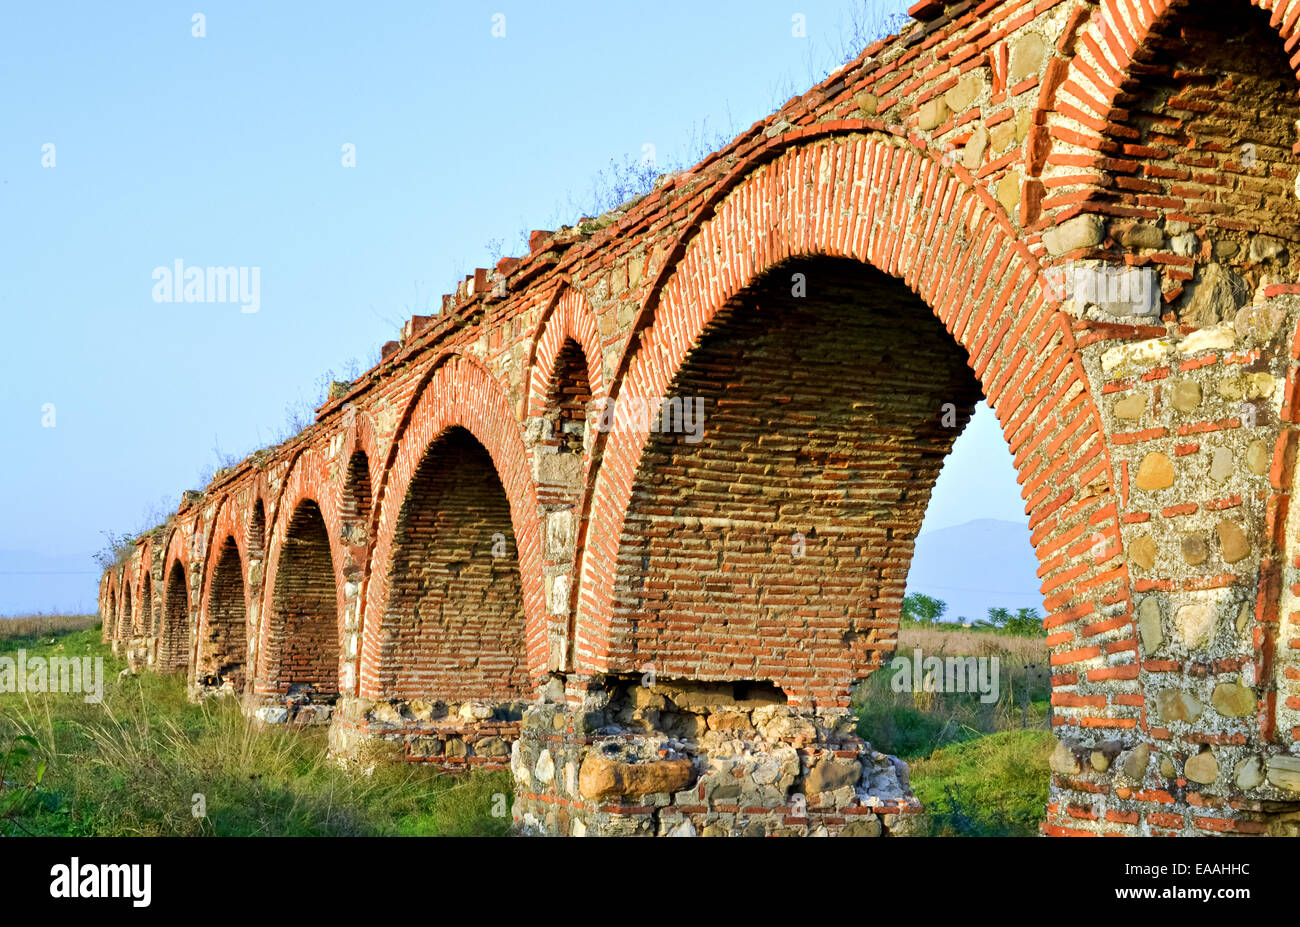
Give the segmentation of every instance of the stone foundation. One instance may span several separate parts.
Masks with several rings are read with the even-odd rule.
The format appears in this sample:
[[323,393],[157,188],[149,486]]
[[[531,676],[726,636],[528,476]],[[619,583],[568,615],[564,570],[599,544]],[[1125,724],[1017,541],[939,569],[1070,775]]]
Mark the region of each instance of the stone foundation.
[[459,702],[344,698],[335,706],[330,733],[330,755],[347,762],[370,763],[384,761],[428,762],[450,770],[483,769],[505,769],[509,762],[511,744],[518,738],[524,710],[522,703],[494,703],[482,700]]
[[877,752],[854,734],[856,719],[848,709],[811,709],[789,706],[774,687],[692,682],[643,685],[637,680],[614,678],[583,683],[570,680],[562,699],[544,698],[527,708],[510,763],[515,781],[514,818],[517,832],[526,835],[876,836],[904,831],[906,821],[922,809],[910,790],[906,763]]

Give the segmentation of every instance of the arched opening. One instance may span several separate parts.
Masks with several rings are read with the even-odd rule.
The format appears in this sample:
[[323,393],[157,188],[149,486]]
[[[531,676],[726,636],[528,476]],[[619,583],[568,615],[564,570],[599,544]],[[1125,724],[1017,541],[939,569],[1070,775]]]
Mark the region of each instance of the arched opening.
[[246,549],[248,550],[250,559],[261,559],[264,555],[266,539],[266,526],[265,509],[262,499],[258,498],[254,503],[247,531],[247,539]]
[[133,608],[131,589],[128,582],[123,583],[122,607],[117,626],[117,639],[128,639],[134,631],[135,618]]
[[206,687],[231,686],[236,693],[242,693],[247,655],[246,604],[243,571],[238,547],[234,538],[228,535],[220,547],[207,598],[204,632],[200,641],[196,670],[197,682]]
[[379,674],[381,692],[394,698],[495,699],[504,701],[522,697],[527,690],[522,587],[508,499],[489,454],[467,430],[453,427],[429,445],[413,477],[399,514],[394,538],[389,590],[380,639]]
[[[1146,281],[1130,270],[1131,282],[1154,290],[1149,308],[1189,326],[1206,326],[1232,320],[1262,282],[1294,281],[1300,268],[1300,205],[1295,194],[1295,155],[1300,102],[1295,74],[1283,43],[1269,23],[1269,13],[1244,0],[1224,0],[1218,3],[1176,2],[1138,48],[1116,100],[1102,147],[1104,177],[1092,197],[1109,220],[1108,236],[1095,255],[1145,269]],[[1118,307],[1133,302],[1131,291],[1095,299],[1114,315],[1130,314]],[[1134,289],[1109,283],[1110,290]]]
[[[929,597],[944,606],[937,620],[956,625],[979,625],[990,620],[990,609],[1005,609],[1014,616],[1029,608],[1041,613],[1043,602],[1035,552],[1012,454],[993,411],[983,402],[977,405],[972,420],[955,443],[935,484],[915,546],[907,583],[907,594]],[[918,613],[919,618],[926,621],[931,616]],[[900,649],[906,651],[905,641],[900,641]]]
[[558,453],[583,453],[587,411],[592,398],[587,371],[587,361],[580,345],[571,338],[565,341],[556,359],[546,400],[547,437],[542,443],[555,447]]
[[111,641],[116,639],[117,627],[117,598],[114,590],[111,587],[108,592],[107,605],[107,610],[103,615],[104,629],[103,636],[106,641]]
[[341,501],[340,512],[344,541],[350,545],[360,546],[368,543],[368,524],[373,502],[369,472],[368,457],[364,450],[356,450],[349,459]]
[[173,563],[167,577],[164,592],[162,625],[158,664],[161,671],[165,673],[183,672],[187,669],[188,631],[188,592],[184,568],[179,560]]
[[277,565],[267,634],[260,657],[258,694],[295,698],[309,702],[330,702],[339,694],[339,645],[337,588],[326,525],[318,504],[309,499],[299,503],[292,516]]
[[941,465],[982,394],[964,353],[926,305],[899,281],[855,261],[811,256],[771,270],[729,301],[710,323],[676,374],[662,408],[619,410],[619,416],[650,415],[651,434],[642,454],[620,543],[614,589],[612,652],[618,664],[633,670],[650,663],[658,677],[767,683],[794,697],[844,702],[853,683],[878,666],[894,647],[912,549]]
[[154,633],[154,626],[152,612],[152,599],[151,576],[147,570],[142,580],[140,608],[133,631],[134,636],[142,636]]

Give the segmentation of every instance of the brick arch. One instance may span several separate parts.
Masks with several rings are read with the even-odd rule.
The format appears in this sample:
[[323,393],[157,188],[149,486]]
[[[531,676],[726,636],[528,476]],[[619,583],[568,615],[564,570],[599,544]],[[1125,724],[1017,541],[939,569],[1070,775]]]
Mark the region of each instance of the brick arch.
[[123,580],[120,587],[121,593],[119,597],[119,615],[115,631],[115,640],[120,641],[128,639],[134,626],[134,616],[136,604],[136,597],[133,593],[133,587],[124,570]]
[[525,617],[527,664],[532,674],[542,673],[545,663],[545,613],[542,593],[541,544],[537,497],[521,431],[502,386],[479,361],[450,352],[437,359],[419,385],[395,435],[376,493],[362,627],[360,684],[363,693],[378,693],[381,624],[386,611],[392,578],[390,572],[397,523],[409,489],[428,449],[440,438],[457,427],[465,430],[487,451],[506,495],[517,552]]
[[[1146,44],[1152,29],[1170,12],[1185,5],[1188,0],[1102,0],[1099,6],[1094,9],[1075,40],[1075,54],[1069,64],[1062,81],[1045,83],[1052,91],[1051,99],[1043,99],[1044,108],[1059,110],[1061,88],[1088,107],[1084,114],[1103,121],[1114,107],[1121,86],[1133,63],[1135,53]],[[1300,0],[1248,0],[1251,5],[1270,14],[1270,26],[1276,30],[1289,53],[1294,53],[1297,42],[1297,26],[1300,21]],[[1300,81],[1300,60],[1292,58],[1296,76]],[[1093,94],[1083,93],[1089,85],[1098,92]],[[1077,53],[1086,49],[1088,56]]]
[[606,393],[604,366],[596,317],[588,300],[576,289],[566,286],[552,303],[539,324],[540,334],[532,346],[528,366],[528,416],[539,416],[545,411],[547,397],[556,373],[556,365],[567,340],[578,344],[586,360],[586,372],[593,400],[600,401]]
[[136,588],[139,616],[138,633],[134,624],[132,632],[142,636],[147,636],[153,633],[153,610],[156,591],[153,587],[152,567],[154,556],[153,548],[154,544],[152,536],[147,536],[138,549],[139,563],[137,571]]
[[[1127,601],[1127,567],[1112,563],[1119,550],[1119,523],[1108,491],[1060,525],[1052,512],[1086,485],[1113,480],[1099,419],[1067,319],[1049,303],[1036,260],[1014,237],[1007,219],[988,200],[927,154],[860,133],[828,135],[788,148],[756,169],[747,165],[676,248],[677,259],[660,273],[643,309],[638,340],[621,368],[616,397],[630,401],[659,399],[708,324],[731,297],[763,273],[791,258],[816,255],[856,259],[901,280],[928,305],[967,355],[1010,444],[1031,516],[1051,628],[1092,611],[1091,602],[1076,603],[1069,584],[1108,583]],[[633,669],[610,665],[611,646],[620,629],[604,626],[598,616],[610,614],[618,547],[647,431],[611,431],[591,494],[588,522],[607,526],[600,536],[586,538],[579,614],[574,639],[577,666],[595,672]],[[1107,538],[1106,560],[1099,564],[1065,564],[1051,540],[1097,512],[1093,529]]]
[[103,603],[103,612],[104,618],[101,638],[104,643],[110,643],[115,641],[118,620],[117,611],[119,597],[115,572],[110,570],[106,572],[105,593]]
[[263,614],[259,623],[256,659],[255,691],[265,694],[280,690],[278,684],[264,684],[274,674],[278,680],[284,646],[293,642],[280,639],[286,625],[284,615],[277,613],[276,588],[285,557],[286,544],[306,505],[316,506],[326,529],[329,565],[334,603],[333,622],[334,628],[332,660],[339,658],[337,643],[341,636],[342,620],[344,551],[340,542],[341,528],[339,481],[331,479],[331,463],[327,446],[307,448],[295,457],[275,502],[275,517],[266,554],[267,564],[262,584]]
[[[1191,7],[1189,0],[1104,0],[1083,22],[1071,22],[1071,34],[1062,37],[1062,46],[1074,49],[1068,63],[1056,58],[1044,80],[1034,123],[1042,135],[1030,146],[1026,169],[1032,177],[1040,174],[1075,175],[1091,161],[1100,162],[1111,156],[1144,158],[1142,153],[1121,152],[1113,136],[1116,113],[1127,114],[1126,106],[1119,99],[1141,53],[1148,49],[1157,30],[1168,20]],[[1290,67],[1300,94],[1300,58],[1293,56],[1300,37],[1300,0],[1242,0],[1243,4],[1269,14],[1268,26],[1278,34],[1278,50],[1290,58]],[[1090,209],[1077,193],[1043,201],[1045,219],[1038,226],[1061,222]],[[1081,131],[1066,122],[1082,125]]]
[[[220,566],[223,584],[234,580],[227,574],[237,566],[240,591],[242,595],[242,624],[234,625],[230,628],[234,640],[243,644],[244,675],[247,671],[247,643],[249,639],[249,615],[252,604],[251,589],[247,574],[249,553],[247,542],[249,507],[240,505],[233,494],[228,493],[219,503],[217,512],[205,533],[203,578],[201,586],[196,639],[188,660],[190,666],[194,667],[196,684],[204,668],[207,637],[211,629],[214,583]],[[226,556],[228,547],[233,553],[235,559],[229,560]],[[217,592],[225,597],[231,591],[223,588]],[[237,619],[223,615],[221,620],[233,622]]]
[[[186,672],[188,668],[188,657],[191,641],[192,611],[190,593],[191,561],[187,533],[179,524],[172,528],[163,554],[162,589],[162,617],[159,635],[157,665],[164,672]],[[178,570],[180,581],[179,587],[173,582]]]
[[[349,552],[349,568],[354,568],[359,576],[364,573],[371,527],[378,515],[376,504],[383,479],[385,465],[371,414],[347,408],[343,413],[346,424],[343,441],[344,450],[340,457],[343,475],[339,501],[341,528],[346,534],[350,522],[359,525],[361,537]],[[358,458],[362,454],[365,462],[365,474],[353,472],[353,464]],[[364,476],[364,490],[359,497],[357,492],[363,488],[362,476]]]
[[139,608],[140,618],[137,632],[137,636],[151,636],[154,632],[153,612],[154,604],[154,593],[152,576],[146,562],[141,574],[140,585]]

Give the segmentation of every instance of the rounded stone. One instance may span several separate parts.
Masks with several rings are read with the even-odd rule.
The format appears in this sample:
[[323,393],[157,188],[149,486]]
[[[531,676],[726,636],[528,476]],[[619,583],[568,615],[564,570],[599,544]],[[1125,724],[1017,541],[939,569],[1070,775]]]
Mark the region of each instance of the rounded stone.
[[1136,489],[1147,491],[1155,491],[1167,488],[1173,485],[1175,474],[1173,463],[1166,455],[1158,452],[1151,452],[1146,455],[1139,466],[1135,482]]
[[1200,701],[1192,694],[1182,689],[1176,688],[1169,688],[1160,691],[1156,697],[1156,703],[1159,716],[1166,721],[1176,721],[1190,724],[1197,720],[1203,712],[1203,707]]
[[1143,743],[1138,745],[1123,758],[1121,770],[1124,776],[1132,781],[1139,782],[1144,778],[1151,754],[1151,748],[1149,744]]
[[1251,546],[1248,538],[1242,529],[1233,521],[1226,519],[1219,521],[1216,530],[1220,545],[1221,555],[1225,563],[1231,564],[1243,559],[1250,554]]
[[1190,649],[1197,649],[1209,643],[1215,626],[1216,614],[1214,606],[1207,603],[1195,603],[1181,606],[1175,616],[1182,640]]
[[1265,442],[1257,440],[1251,443],[1247,448],[1246,459],[1247,466],[1251,472],[1257,475],[1262,475],[1268,472],[1271,461],[1271,455]]
[[1008,79],[1009,83],[1016,83],[1041,71],[1049,51],[1046,41],[1039,34],[1030,32],[1012,42]]
[[1186,563],[1193,566],[1203,563],[1209,556],[1209,546],[1200,534],[1188,534],[1183,537],[1180,546],[1183,558]]
[[1243,603],[1240,608],[1236,620],[1235,627],[1238,635],[1243,635],[1249,626],[1250,619],[1252,615],[1252,611],[1249,603]]
[[1217,447],[1213,452],[1209,469],[1209,477],[1216,482],[1222,482],[1226,480],[1232,475],[1235,463],[1232,451],[1226,447]]
[[1263,783],[1263,765],[1259,757],[1253,756],[1241,761],[1235,769],[1235,780],[1238,787],[1242,789],[1252,789]]
[[1126,248],[1155,250],[1164,248],[1165,239],[1164,234],[1158,227],[1145,223],[1138,222],[1125,227],[1118,232],[1118,239],[1121,245]]
[[1081,772],[1082,768],[1078,758],[1063,742],[1058,742],[1053,752],[1049,757],[1049,767],[1052,771],[1064,775],[1077,775]]
[[1191,380],[1179,380],[1170,387],[1170,404],[1179,411],[1188,412],[1195,410],[1202,402],[1202,392],[1200,384]]
[[1147,398],[1144,393],[1137,392],[1114,402],[1112,408],[1115,416],[1121,419],[1132,421],[1140,419],[1146,408]]
[[1220,714],[1226,717],[1244,717],[1254,714],[1256,707],[1256,698],[1254,693],[1250,688],[1234,682],[1222,683],[1215,687],[1211,700],[1213,706]]
[[1158,547],[1155,541],[1148,535],[1142,535],[1135,539],[1129,546],[1130,557],[1133,562],[1144,569],[1149,569],[1154,565],[1158,552]]
[[1172,760],[1166,756],[1162,756],[1160,761],[1159,770],[1161,777],[1167,779],[1174,778],[1176,774],[1176,768]]
[[1198,754],[1187,761],[1184,768],[1185,777],[1189,780],[1202,784],[1211,784],[1218,778],[1218,764],[1212,752],[1208,750]]
[[1138,628],[1144,650],[1148,654],[1152,653],[1158,649],[1164,640],[1162,625],[1162,616],[1159,602],[1155,596],[1147,596],[1140,603],[1137,610]]

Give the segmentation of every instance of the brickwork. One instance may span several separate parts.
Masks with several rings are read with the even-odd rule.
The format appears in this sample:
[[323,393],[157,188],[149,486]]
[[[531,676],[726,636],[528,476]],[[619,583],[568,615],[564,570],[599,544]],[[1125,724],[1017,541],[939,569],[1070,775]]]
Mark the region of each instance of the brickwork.
[[[1300,516],[1293,512],[1300,209],[1296,189],[1300,0],[926,0],[903,35],[884,40],[696,165],[607,214],[532,236],[529,253],[467,276],[436,315],[415,317],[357,382],[336,385],[305,432],[218,474],[100,584],[106,639],[128,650],[136,626],[165,670],[185,666],[198,696],[216,674],[265,722],[290,719],[283,703],[296,684],[329,694],[332,745],[338,754],[514,769],[519,827],[549,833],[875,833],[907,830],[906,773],[849,734],[848,692],[891,652],[910,551],[939,465],[982,394],[1009,442],[1031,526],[1049,629],[1057,730],[1047,834],[1287,833],[1300,813]],[[703,404],[702,427],[665,431],[639,409],[690,410]]]

